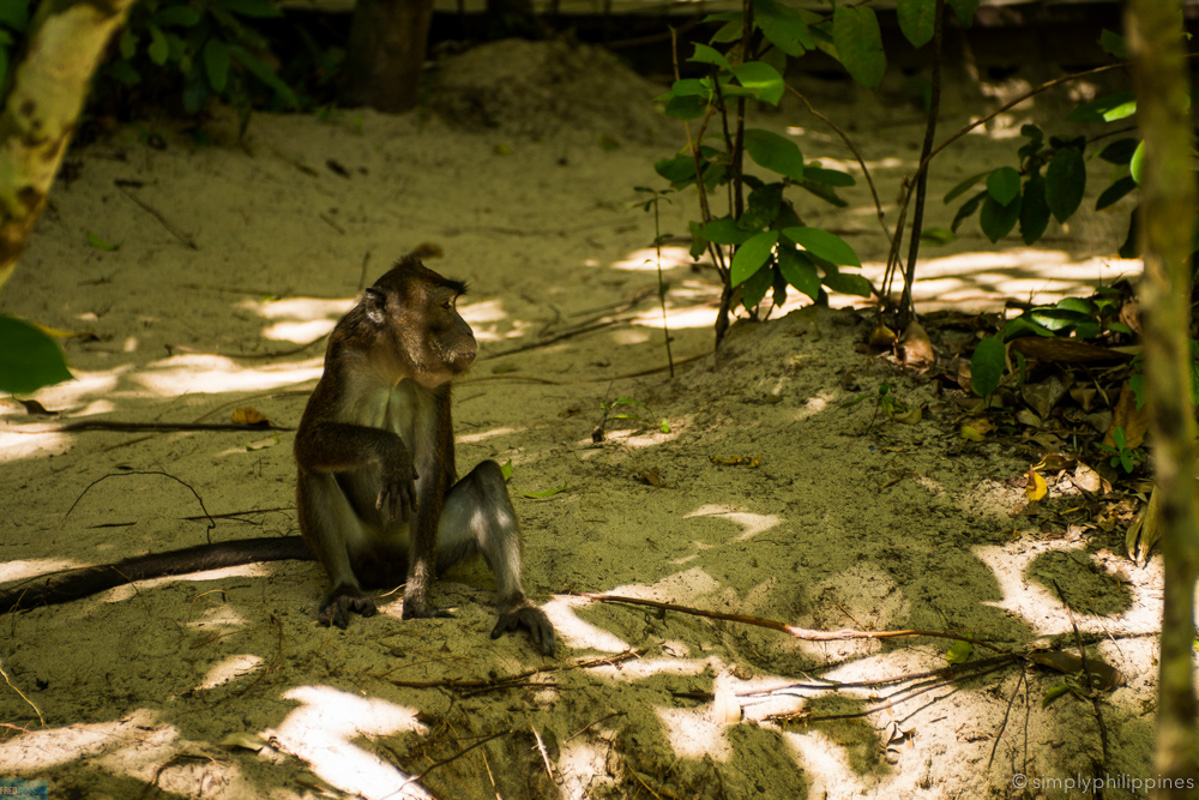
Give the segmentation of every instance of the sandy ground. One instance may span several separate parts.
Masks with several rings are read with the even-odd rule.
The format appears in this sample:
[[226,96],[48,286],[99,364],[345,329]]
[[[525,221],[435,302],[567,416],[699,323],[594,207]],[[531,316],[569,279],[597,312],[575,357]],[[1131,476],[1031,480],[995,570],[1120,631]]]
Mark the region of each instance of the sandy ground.
[[[446,105],[397,118],[351,111],[329,120],[256,114],[241,145],[231,115],[218,114],[202,147],[171,121],[124,126],[72,155],[74,180],[60,182],[0,310],[86,335],[65,345],[76,380],[35,395],[65,420],[220,421],[250,405],[281,426],[294,426],[321,367],[322,335],[389,261],[425,242],[444,251],[429,266],[471,282],[461,307],[481,341],[481,358],[455,395],[459,465],[511,460],[516,492],[564,490],[545,499],[516,499],[525,534],[527,587],[560,633],[559,654],[545,659],[520,634],[491,642],[492,580],[482,565],[456,569],[435,586],[434,602],[457,609],[454,619],[402,622],[395,594],[343,633],[313,622],[326,578],[314,563],[259,565],[138,585],[0,620],[0,777],[50,781],[50,797],[824,798],[1077,797],[1080,782],[1108,774],[1107,797],[1138,797],[1131,781],[1151,779],[1160,564],[1138,569],[1120,556],[1122,535],[1070,515],[1072,497],[1027,509],[1022,474],[1040,454],[957,437],[958,407],[933,384],[857,347],[870,328],[868,313],[786,307],[767,324],[745,324],[713,355],[714,277],[673,249],[663,255],[677,377],[667,376],[649,215],[632,205],[635,185],[661,185],[650,165],[682,145],[679,127],[641,112],[656,89],[592,55],[577,70],[534,50],[503,106],[489,108],[486,62]],[[296,533],[290,432],[28,433],[54,424],[5,399],[0,404],[0,580],[233,537]],[[1043,298],[1136,271],[1114,255],[1129,208],[1083,217],[1036,248],[987,245],[971,222],[953,247],[927,251],[923,301],[1001,308],[1005,298]],[[932,637],[810,641],[746,623],[580,599],[573,592],[610,592],[822,630],[964,629],[1008,653],[1077,627],[1107,637],[1088,652],[1120,669],[1125,682],[1093,703],[1070,694],[1044,709],[1040,698],[1065,677],[1018,659],[944,676],[949,641]],[[889,210],[914,162],[923,124],[898,77],[875,99],[845,83],[804,83],[814,100],[860,142]],[[950,149],[934,173],[930,225],[952,218],[938,198],[963,176],[1007,162],[1012,137],[1029,114],[1057,113],[1066,99],[1041,98]],[[844,211],[798,197],[805,220],[845,235],[877,277],[886,244],[861,183]],[[831,134],[798,107],[786,106],[758,124],[797,135],[806,155],[860,174]],[[946,132],[1021,83],[949,91]],[[923,418],[915,425],[888,420],[869,402],[842,404],[885,383]],[[609,421],[607,441],[592,444],[602,402],[632,398],[641,420]],[[684,233],[695,199],[682,194],[664,209],[664,231]],[[517,88],[546,82],[546,62],[558,70],[552,95]],[[120,249],[89,246],[88,233]]]

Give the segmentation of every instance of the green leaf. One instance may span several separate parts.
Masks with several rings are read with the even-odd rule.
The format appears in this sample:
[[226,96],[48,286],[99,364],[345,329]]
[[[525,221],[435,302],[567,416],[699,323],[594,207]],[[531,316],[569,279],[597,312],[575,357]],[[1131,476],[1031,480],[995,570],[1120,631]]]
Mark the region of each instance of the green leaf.
[[1144,141],[1138,143],[1129,163],[1131,176],[1138,185],[1142,185],[1145,158]]
[[218,4],[226,10],[234,14],[247,17],[262,18],[278,17],[282,16],[282,12],[267,0],[218,0]]
[[677,97],[698,96],[708,97],[711,93],[711,85],[710,81],[698,79],[683,79],[674,82],[669,93],[663,97],[673,96]]
[[741,14],[737,13],[738,20],[727,22],[713,34],[709,41],[710,44],[719,43],[729,43],[741,40],[743,29],[743,24],[740,20]]
[[725,217],[710,221],[702,226],[700,230],[703,237],[708,241],[724,245],[739,245],[744,243],[754,236],[754,232],[744,230],[738,227],[735,220]]
[[1114,204],[1132,191],[1136,189],[1137,185],[1135,180],[1130,176],[1124,176],[1111,184],[1100,196],[1096,203],[1096,210],[1101,210]]
[[151,40],[147,50],[148,55],[154,64],[161,66],[165,63],[169,54],[169,46],[166,37],[160,28],[153,23],[148,23],[147,28],[149,32]]
[[783,136],[762,129],[745,129],[744,134],[744,148],[753,161],[759,165],[798,182],[804,179],[804,165],[802,153],[795,142]]
[[1032,321],[1051,331],[1063,331],[1081,325],[1093,322],[1089,314],[1084,313],[1066,308],[1048,307],[1038,307],[1029,310],[1026,315]]
[[513,468],[511,459],[508,459],[501,467],[501,473],[505,483],[509,481],[513,473]]
[[948,0],[948,5],[953,8],[954,12],[963,28],[968,28],[972,25],[974,16],[979,6],[979,0]]
[[945,195],[943,203],[948,204],[966,192],[980,181],[992,174],[992,171],[985,171],[972,176],[964,180],[958,184]]
[[983,190],[968,200],[960,207],[951,224],[951,230],[955,232],[963,221],[972,215],[989,195],[987,191]]
[[1069,684],[1060,684],[1047,690],[1043,696],[1042,703],[1042,709],[1046,708],[1052,703],[1061,697],[1071,692],[1071,688]]
[[945,659],[949,664],[953,665],[966,663],[970,658],[973,652],[973,645],[969,642],[962,640],[955,640],[946,653]]
[[760,304],[771,287],[773,282],[773,272],[768,265],[764,265],[742,283],[742,304],[746,309],[751,311]]
[[132,85],[138,83],[141,79],[139,74],[131,65],[128,61],[122,60],[112,62],[107,65],[108,72],[112,77],[121,82],[128,85]]
[[886,62],[878,20],[873,9],[867,6],[852,6],[840,4],[835,7],[833,19],[833,42],[842,63],[855,80],[873,90],[878,88],[886,68]]
[[1129,56],[1125,37],[1118,34],[1105,28],[1101,32],[1099,41],[1103,49],[1118,60],[1128,60]]
[[761,29],[764,36],[782,52],[794,57],[801,55],[807,50],[814,49],[816,45],[808,26],[801,15],[794,10],[775,0],[754,0],[754,24]]
[[992,243],[1007,235],[1015,226],[1019,219],[1022,204],[1018,198],[1008,205],[1000,205],[992,196],[988,195],[983,203],[979,221],[981,229]]
[[732,261],[730,269],[730,285],[735,287],[756,274],[769,258],[779,236],[778,231],[764,231],[754,234],[738,247]]
[[1001,206],[1007,206],[1020,195],[1021,177],[1018,171],[1011,167],[1001,167],[991,172],[987,179],[987,187],[989,195]]
[[1005,342],[1021,336],[1027,333],[1031,333],[1043,337],[1053,337],[1053,332],[1031,320],[1026,316],[1022,315],[1007,322],[1000,331],[1000,338]]
[[704,98],[696,96],[671,96],[664,109],[665,115],[675,119],[687,120],[698,119],[706,113],[709,102]]
[[131,28],[126,27],[121,34],[119,41],[119,52],[122,58],[126,60],[132,59],[136,55],[137,51],[138,38]]
[[732,71],[740,84],[762,100],[773,105],[778,105],[785,90],[785,85],[782,77],[775,68],[760,61],[751,61],[733,67]]
[[780,272],[787,282],[814,301],[819,297],[821,283],[819,275],[815,266],[809,257],[803,252],[788,246],[778,247],[777,259]]
[[932,39],[934,32],[936,17],[936,0],[898,0],[896,8],[899,26],[903,34],[914,47],[919,48]]
[[111,243],[106,241],[89,231],[86,231],[87,242],[94,248],[103,251],[117,251],[120,247],[120,243]]
[[778,216],[782,203],[783,183],[775,182],[755,188],[749,195],[746,208],[738,222],[739,226],[748,230],[757,230],[771,227]]
[[180,4],[169,6],[157,12],[154,16],[154,21],[161,26],[166,27],[174,26],[185,27],[192,27],[198,24],[201,19],[200,13],[191,6]]
[[1080,106],[1067,116],[1067,121],[1092,123],[1099,122],[1111,122],[1126,118],[1136,113],[1136,100],[1132,91],[1121,91],[1101,97]]
[[848,207],[848,202],[836,194],[835,189],[830,185],[813,180],[810,176],[812,171],[812,168],[805,168],[805,177],[803,181],[799,183],[800,187],[823,200],[837,207]]
[[848,187],[856,185],[856,179],[849,173],[812,166],[806,166],[804,170],[805,179],[835,187]]
[[40,329],[30,323],[8,316],[0,315],[0,391],[15,394],[29,394],[42,387],[68,380],[73,377],[67,368],[63,354],[57,343]]
[[206,74],[210,85],[214,92],[219,94],[224,92],[227,82],[230,58],[228,49],[224,42],[213,36],[204,46],[203,58]]
[[866,297],[870,297],[873,292],[873,287],[869,280],[860,275],[844,273],[826,274],[822,282],[826,286],[838,293]]
[[1098,155],[1100,159],[1116,165],[1128,165],[1139,143],[1137,139],[1130,137],[1126,137],[1111,143]]
[[701,43],[695,43],[695,53],[687,60],[693,62],[706,63],[715,65],[725,70],[731,71],[732,67],[725,56],[713,48]]
[[28,24],[29,8],[29,0],[4,0],[0,5],[0,23],[19,33],[24,32]]
[[942,246],[951,243],[957,239],[956,235],[951,229],[940,227],[932,227],[922,229],[921,236],[921,241],[935,246]]
[[1025,184],[1019,219],[1022,238],[1025,243],[1030,245],[1037,241],[1044,233],[1048,226],[1050,218],[1050,210],[1045,198],[1045,182],[1039,173],[1034,173]]
[[989,336],[979,341],[971,360],[972,389],[981,397],[989,397],[998,387],[1004,373],[1006,348],[1000,336]]
[[274,71],[242,47],[238,45],[229,45],[228,50],[231,56],[263,83],[270,87],[282,98],[285,103],[293,108],[298,109],[300,104],[298,99],[290,87],[277,76]]
[[788,227],[782,232],[785,237],[817,257],[835,264],[857,267],[861,267],[861,262],[850,245],[836,235],[820,229],[808,227]]
[[1086,172],[1084,159],[1081,151],[1072,147],[1059,150],[1053,156],[1046,171],[1046,201],[1053,215],[1059,222],[1063,222],[1071,216],[1078,207],[1085,191],[1086,183]]
[[657,174],[669,181],[674,188],[680,188],[695,181],[695,170],[694,159],[688,154],[680,154],[672,158],[660,160],[654,163],[654,168]]

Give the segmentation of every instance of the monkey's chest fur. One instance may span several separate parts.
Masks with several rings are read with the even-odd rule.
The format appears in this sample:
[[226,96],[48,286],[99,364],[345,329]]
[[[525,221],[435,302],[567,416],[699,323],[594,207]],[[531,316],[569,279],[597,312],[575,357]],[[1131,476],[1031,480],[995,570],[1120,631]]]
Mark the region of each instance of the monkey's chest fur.
[[382,482],[381,469],[377,464],[366,464],[356,469],[334,473],[329,477],[337,483],[361,525],[344,526],[355,573],[364,586],[379,587],[403,580],[406,572],[409,541],[420,514],[429,512],[428,504],[440,505],[440,494],[447,482],[451,484],[456,476],[442,474],[452,467],[452,457],[447,465],[439,449],[447,446],[438,437],[437,400],[434,392],[407,378],[393,387],[380,386],[359,396],[351,407],[343,407],[339,416],[344,422],[393,432],[401,438],[412,457],[416,480],[417,511],[410,520],[388,519],[377,503]]

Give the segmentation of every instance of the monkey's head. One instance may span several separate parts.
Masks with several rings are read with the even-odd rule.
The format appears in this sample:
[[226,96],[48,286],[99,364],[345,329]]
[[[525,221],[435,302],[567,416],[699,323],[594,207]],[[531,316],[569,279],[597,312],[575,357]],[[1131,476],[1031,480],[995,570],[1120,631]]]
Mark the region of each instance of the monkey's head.
[[467,291],[463,282],[446,278],[427,268],[415,257],[405,257],[368,289],[361,303],[367,324],[375,330],[378,342],[387,352],[378,354],[395,363],[394,367],[401,377],[410,377],[425,388],[433,388],[446,383],[469,368],[478,352],[472,329],[456,311],[456,299]]

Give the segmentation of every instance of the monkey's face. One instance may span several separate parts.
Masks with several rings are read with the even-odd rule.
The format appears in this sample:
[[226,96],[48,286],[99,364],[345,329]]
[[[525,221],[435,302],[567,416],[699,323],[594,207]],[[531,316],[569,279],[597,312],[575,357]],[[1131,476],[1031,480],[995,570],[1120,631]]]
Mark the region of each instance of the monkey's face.
[[424,335],[412,344],[419,353],[419,359],[414,354],[413,362],[415,369],[414,379],[425,388],[433,388],[449,381],[469,368],[477,355],[477,344],[471,328],[456,310],[456,300],[460,294],[455,286],[430,286],[425,297],[410,307],[409,314],[416,324],[409,330],[423,331]]
[[371,360],[383,370],[390,380],[399,381],[409,377],[426,388],[433,388],[446,383],[469,368],[476,356],[477,346],[472,330],[456,311],[456,300],[467,290],[464,283],[446,278],[424,266],[416,258],[406,257],[368,289],[361,302],[364,323],[372,329],[371,337],[376,344],[370,351]]

